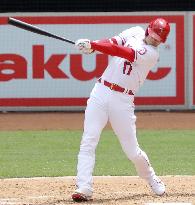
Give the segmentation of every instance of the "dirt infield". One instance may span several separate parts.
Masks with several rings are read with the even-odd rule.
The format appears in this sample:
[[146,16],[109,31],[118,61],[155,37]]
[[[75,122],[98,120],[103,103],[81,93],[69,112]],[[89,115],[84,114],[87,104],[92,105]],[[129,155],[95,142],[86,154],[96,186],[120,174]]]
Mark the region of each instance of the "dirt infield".
[[[132,205],[130,204],[144,205],[145,203],[158,202],[188,202],[195,203],[195,182],[194,177],[187,176],[183,177],[173,176],[167,177],[162,177],[164,181],[167,185],[167,192],[163,197],[156,196],[152,193],[146,183],[137,177],[94,177],[94,189],[95,189],[93,201],[85,204],[102,204],[109,205],[113,204],[122,205]],[[58,205],[77,204],[73,203],[70,196],[74,189],[75,178],[69,177],[64,177],[62,178],[43,178],[21,179],[9,179],[1,180],[0,185],[1,190],[0,197],[0,204],[20,204],[25,205],[29,204],[50,205]]]
[[[160,197],[156,196],[151,192],[149,187],[144,181],[137,177],[94,177],[94,201],[84,204],[103,204],[108,205],[112,204],[123,205],[132,204],[143,205],[147,203],[162,202],[166,203],[175,202],[182,202],[195,204],[195,176],[166,176],[162,177],[166,185],[167,189],[165,196]],[[71,199],[71,194],[75,188],[75,177],[63,177],[59,178],[42,178],[20,179],[0,179],[0,205],[52,205],[59,205],[74,204]],[[64,113],[57,112],[55,113],[0,113],[0,130],[57,130],[78,129],[82,129],[84,114],[82,113]],[[195,129],[195,113],[170,112],[137,112],[137,129]],[[108,124],[107,129],[111,128]]]
[[[0,130],[57,130],[78,129],[82,129],[83,125],[84,113],[75,113],[57,112],[53,113],[49,112],[44,113],[16,113],[0,113]],[[195,112],[142,112],[138,111],[140,112],[136,112],[137,120],[137,128],[140,129],[195,129]],[[110,127],[108,124],[107,128],[109,129]]]

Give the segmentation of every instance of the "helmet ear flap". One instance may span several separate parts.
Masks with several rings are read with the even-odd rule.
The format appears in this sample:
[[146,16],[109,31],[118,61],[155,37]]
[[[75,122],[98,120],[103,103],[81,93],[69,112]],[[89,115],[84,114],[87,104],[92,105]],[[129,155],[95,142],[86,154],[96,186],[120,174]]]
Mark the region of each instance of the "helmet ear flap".
[[145,31],[145,36],[148,36],[149,35],[148,30],[148,26],[147,29]]

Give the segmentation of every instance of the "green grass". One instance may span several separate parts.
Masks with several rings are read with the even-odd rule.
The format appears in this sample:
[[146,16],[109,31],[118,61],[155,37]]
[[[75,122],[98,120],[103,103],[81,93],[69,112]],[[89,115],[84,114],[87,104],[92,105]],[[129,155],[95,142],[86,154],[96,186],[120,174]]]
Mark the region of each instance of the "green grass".
[[[19,131],[13,132],[0,132],[0,178],[21,177],[48,176],[69,176],[76,175],[76,170],[77,156],[79,149],[80,141],[82,133],[81,131]],[[159,175],[195,175],[195,130],[187,130],[183,131],[179,130],[156,131],[152,130],[140,130],[138,133],[138,138],[141,148],[147,153],[154,168]],[[96,153],[96,166],[94,171],[94,175],[137,175],[133,165],[126,157],[122,151],[117,138],[112,131],[106,130],[102,134]]]

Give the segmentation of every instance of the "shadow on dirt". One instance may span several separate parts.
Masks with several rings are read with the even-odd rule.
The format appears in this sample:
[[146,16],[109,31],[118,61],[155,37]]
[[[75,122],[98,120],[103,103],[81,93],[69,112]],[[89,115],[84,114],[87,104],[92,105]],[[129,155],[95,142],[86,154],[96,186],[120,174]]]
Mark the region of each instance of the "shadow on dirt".
[[[175,200],[175,202],[179,202],[179,198],[182,197],[182,198],[186,198],[186,202],[189,201],[189,198],[193,198],[195,197],[195,193],[168,193],[163,196],[162,197],[154,195],[148,194],[137,194],[129,195],[121,197],[122,196],[115,196],[115,198],[111,198],[96,199],[96,198],[91,201],[85,202],[81,204],[100,204],[111,205],[116,203],[119,204],[123,204],[123,202],[127,202],[137,204],[139,204],[141,199],[142,203],[144,201],[153,201],[161,199],[165,202],[168,200]],[[73,202],[72,199],[68,199],[70,200],[54,200],[47,202],[41,203],[35,205],[61,205],[74,204],[78,204],[80,203]],[[30,204],[28,205],[32,205],[34,204]]]

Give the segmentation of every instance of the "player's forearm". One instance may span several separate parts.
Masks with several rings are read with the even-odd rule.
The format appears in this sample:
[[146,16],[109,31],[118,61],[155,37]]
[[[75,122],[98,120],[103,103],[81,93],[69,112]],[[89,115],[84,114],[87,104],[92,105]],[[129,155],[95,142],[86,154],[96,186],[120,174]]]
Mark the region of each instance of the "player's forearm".
[[135,58],[135,51],[133,49],[126,47],[121,46],[111,43],[108,41],[100,42],[102,41],[96,42],[93,41],[89,43],[91,43],[91,48],[93,49],[109,55],[116,56],[127,59],[128,60],[131,62],[133,62]]

